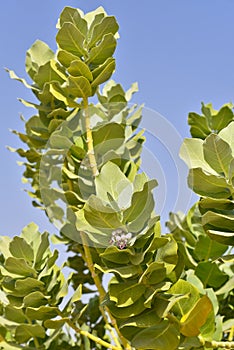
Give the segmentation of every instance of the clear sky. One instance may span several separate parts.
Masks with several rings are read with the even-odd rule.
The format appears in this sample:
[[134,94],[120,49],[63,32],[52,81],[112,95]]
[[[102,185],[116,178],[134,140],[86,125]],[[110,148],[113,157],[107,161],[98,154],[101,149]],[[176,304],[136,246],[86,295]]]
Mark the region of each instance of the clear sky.
[[[32,221],[37,222],[42,230],[49,228],[46,217],[31,206],[30,199],[24,191],[21,179],[22,169],[16,165],[17,156],[7,151],[4,146],[9,145],[17,147],[22,146],[15,136],[11,135],[9,129],[22,130],[23,125],[19,118],[20,112],[27,118],[32,115],[33,110],[27,109],[17,101],[17,96],[30,100],[30,92],[18,83],[10,80],[5,72],[4,67],[12,69],[20,76],[26,77],[24,69],[25,52],[37,38],[46,42],[55,50],[56,21],[64,6],[80,7],[85,12],[102,5],[109,14],[116,16],[120,26],[120,37],[116,53],[117,67],[114,79],[119,82],[127,89],[132,82],[138,81],[140,92],[134,97],[134,101],[160,113],[164,118],[151,116],[150,123],[147,128],[154,135],[149,137],[149,149],[154,152],[155,164],[159,162],[158,170],[161,175],[154,169],[153,175],[165,180],[161,186],[167,188],[166,199],[159,196],[158,201],[165,202],[164,210],[173,210],[175,198],[171,199],[170,194],[177,191],[178,184],[174,174],[175,162],[164,162],[163,147],[171,137],[172,124],[179,134],[173,133],[178,142],[178,135],[184,137],[188,136],[187,115],[189,111],[199,112],[201,101],[212,102],[217,110],[224,103],[233,101],[234,83],[234,23],[233,19],[234,7],[234,0],[147,0],[143,1],[129,0],[40,0],[2,0],[0,7],[0,100],[1,112],[0,145],[1,167],[0,175],[1,183],[1,224],[0,235],[14,235],[19,233],[23,226]],[[157,144],[155,136],[162,126],[166,127],[161,132],[162,137],[161,144]],[[148,173],[153,173],[148,161]],[[174,157],[170,151],[169,156]],[[166,218],[165,211],[162,216]]]

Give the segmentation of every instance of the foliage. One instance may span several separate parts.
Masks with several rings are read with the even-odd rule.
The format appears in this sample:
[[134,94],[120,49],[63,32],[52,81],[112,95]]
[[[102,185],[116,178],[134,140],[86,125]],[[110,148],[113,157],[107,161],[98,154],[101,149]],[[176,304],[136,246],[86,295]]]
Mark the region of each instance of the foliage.
[[[230,248],[233,244],[234,218],[234,122],[232,106],[228,105],[215,112],[211,105],[202,105],[202,117],[192,112],[189,116],[192,138],[184,141],[181,150],[181,156],[189,167],[188,185],[200,196],[200,200],[191,208],[186,216],[171,213],[167,225],[171,233],[161,233],[160,219],[154,211],[153,189],[157,186],[156,180],[150,180],[145,173],[140,172],[141,152],[145,139],[139,126],[142,116],[142,108],[128,103],[137,89],[136,82],[126,93],[121,85],[110,79],[115,69],[114,53],[118,36],[118,25],[114,17],[107,15],[102,7],[85,15],[81,10],[66,7],[61,14],[57,25],[58,31],[56,38],[59,50],[55,53],[43,42],[37,40],[26,53],[26,70],[32,81],[31,85],[9,70],[10,77],[21,82],[32,91],[38,102],[20,101],[38,111],[25,124],[25,134],[15,131],[27,148],[14,150],[24,159],[24,177],[33,205],[44,210],[50,221],[60,225],[60,232],[53,240],[65,244],[70,255],[64,265],[73,271],[65,278],[60,267],[55,265],[58,255],[57,250],[51,252],[47,233],[40,234],[35,224],[28,225],[20,235],[11,240],[7,237],[1,237],[0,274],[1,307],[0,345],[2,349],[105,349],[135,349],[180,350],[220,348],[231,349],[234,326],[233,313],[233,258]],[[107,274],[110,278],[107,292],[102,278]]]

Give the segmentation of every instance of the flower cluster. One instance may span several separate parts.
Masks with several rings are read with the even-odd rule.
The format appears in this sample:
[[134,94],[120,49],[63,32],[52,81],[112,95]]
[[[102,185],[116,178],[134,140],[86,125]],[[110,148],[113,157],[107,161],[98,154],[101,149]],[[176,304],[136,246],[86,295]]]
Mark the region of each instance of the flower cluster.
[[127,247],[127,245],[132,237],[132,233],[126,233],[123,229],[119,228],[112,232],[111,241],[110,239],[110,244],[113,244],[117,246],[121,250]]

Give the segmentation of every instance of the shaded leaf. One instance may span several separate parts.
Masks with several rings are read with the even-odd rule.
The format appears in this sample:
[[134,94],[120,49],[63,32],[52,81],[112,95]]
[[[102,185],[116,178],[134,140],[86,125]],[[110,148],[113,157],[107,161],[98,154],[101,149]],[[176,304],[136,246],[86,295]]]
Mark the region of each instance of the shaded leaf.
[[164,320],[157,325],[143,330],[137,333],[137,335],[133,338],[131,342],[132,346],[142,349],[146,349],[169,350],[176,350],[179,344],[179,332],[178,328],[175,324],[171,324],[168,320]]
[[16,329],[15,334],[15,338],[18,343],[24,343],[35,337],[36,338],[42,338],[42,339],[46,337],[45,331],[43,327],[37,324],[35,325],[26,324],[24,325],[19,325]]

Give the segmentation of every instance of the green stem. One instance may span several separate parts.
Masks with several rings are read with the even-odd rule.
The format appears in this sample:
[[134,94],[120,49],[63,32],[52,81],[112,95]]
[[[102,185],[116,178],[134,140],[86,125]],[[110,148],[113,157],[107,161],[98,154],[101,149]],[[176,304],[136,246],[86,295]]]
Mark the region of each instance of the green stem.
[[84,331],[75,326],[71,320],[70,319],[66,319],[66,323],[79,334],[84,336],[94,341],[95,341],[95,343],[99,344],[107,348],[108,349],[118,350],[122,350],[122,347],[119,347],[111,344],[105,341],[98,337],[97,337],[90,333],[86,331]]
[[85,118],[85,124],[87,139],[88,152],[87,153],[89,160],[90,166],[92,170],[93,176],[96,177],[99,173],[98,169],[94,152],[93,140],[91,127],[90,120],[89,110],[88,103],[88,98],[84,98],[83,101],[84,110]]
[[[89,109],[88,102],[88,98],[83,98],[83,102],[85,118],[85,124],[87,139],[88,152],[87,152],[89,160],[90,166],[92,170],[93,177],[96,177],[99,173],[95,156],[94,150],[92,133],[90,121]],[[102,285],[98,275],[96,274],[91,254],[86,237],[84,232],[81,232],[81,237],[84,250],[85,254],[85,260],[95,284],[98,290],[100,299],[100,305],[104,299],[106,292]],[[100,310],[107,326],[108,327],[113,339],[118,346],[120,346],[119,340],[118,340],[109,324],[108,319],[104,311],[106,311],[111,321],[111,323],[115,330],[123,345],[126,350],[131,348],[127,341],[121,334],[119,330],[115,319],[111,314],[108,308],[100,306]]]
[[[95,271],[95,270],[91,253],[88,244],[85,233],[81,231],[81,237],[83,245],[85,255],[83,258],[85,259],[86,263],[99,293],[100,301],[100,305],[104,299],[106,292],[102,284],[98,275]],[[108,314],[111,321],[112,326],[113,326],[126,349],[129,349],[127,342],[123,336],[121,334],[116,323],[116,321],[111,314],[107,307],[103,308],[105,307],[100,306],[100,310],[104,320],[112,336],[113,340],[116,344],[118,346],[121,348],[121,346],[112,328],[109,324],[108,319],[105,313],[105,309]]]
[[205,346],[207,348],[211,348],[216,349],[221,348],[227,350],[229,350],[234,349],[234,341],[206,341],[199,337],[200,340],[203,346]]

